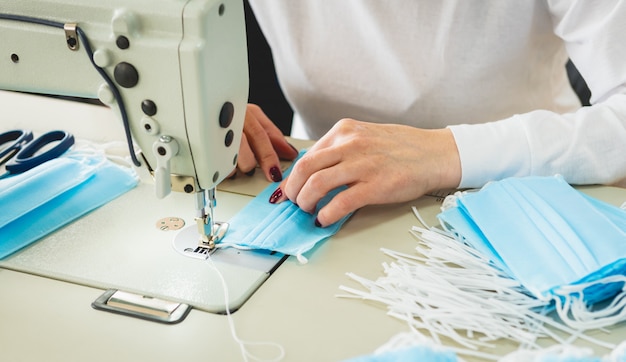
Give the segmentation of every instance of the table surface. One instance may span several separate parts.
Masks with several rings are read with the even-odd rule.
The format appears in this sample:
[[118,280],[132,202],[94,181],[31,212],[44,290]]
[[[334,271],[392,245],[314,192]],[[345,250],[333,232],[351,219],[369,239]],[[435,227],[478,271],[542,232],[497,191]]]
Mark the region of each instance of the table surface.
[[[411,206],[417,206],[428,222],[434,223],[440,200],[428,196],[407,203],[384,206],[371,206],[359,210],[336,235],[319,246],[310,256],[308,264],[300,265],[295,258],[289,258],[232,317],[239,338],[248,341],[272,341],[285,348],[285,361],[336,361],[371,353],[394,335],[409,330],[405,323],[387,316],[384,306],[369,302],[338,298],[340,285],[357,286],[345,274],[349,272],[371,279],[383,276],[382,263],[391,260],[380,251],[381,247],[412,253],[417,243],[407,230],[418,223],[411,211]],[[103,293],[102,289],[68,282],[58,279],[0,268],[0,358],[4,361],[91,361],[132,360],[171,361],[242,360],[239,347],[232,338],[227,317],[194,309],[182,323],[166,325],[95,310],[90,305]],[[3,111],[2,130],[29,127],[36,131],[44,131],[52,127],[71,130],[76,136],[101,142],[118,137],[123,133],[113,113],[106,108],[32,96],[0,92],[0,107]],[[241,177],[221,186],[218,192],[218,216],[225,218],[231,216],[267,185],[258,172],[254,177]],[[626,190],[606,187],[585,187],[585,192],[616,205],[626,200]],[[133,214],[166,207],[155,198],[146,200],[140,205],[128,201],[128,221],[133,220]],[[611,333],[589,332],[594,336],[615,344],[626,339],[626,325],[622,323],[609,329]],[[492,353],[506,353],[517,348],[513,343],[502,341]],[[253,351],[266,358],[273,356],[276,350],[252,347]],[[96,218],[112,205],[106,205],[85,217]],[[132,223],[127,226],[137,228],[151,228],[155,226]],[[294,140],[297,146],[304,147],[307,143]],[[597,354],[605,354],[606,350],[596,349]],[[127,200],[122,196],[116,203],[123,203]],[[183,215],[190,222],[193,215]]]

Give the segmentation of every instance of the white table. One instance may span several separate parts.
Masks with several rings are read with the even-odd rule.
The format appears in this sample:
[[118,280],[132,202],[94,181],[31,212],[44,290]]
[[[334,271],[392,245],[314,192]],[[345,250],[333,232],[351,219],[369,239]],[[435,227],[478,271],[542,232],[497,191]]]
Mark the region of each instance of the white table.
[[[405,324],[386,315],[384,307],[372,303],[336,298],[340,285],[356,286],[344,273],[351,272],[373,279],[382,275],[381,263],[390,260],[379,251],[382,246],[411,253],[416,243],[407,230],[417,223],[409,208],[416,205],[425,218],[433,223],[439,204],[435,198],[426,197],[408,203],[389,206],[367,207],[357,212],[335,236],[317,248],[306,265],[301,265],[293,258],[289,258],[233,316],[237,332],[243,340],[277,342],[286,349],[285,361],[335,361],[370,353],[394,335],[407,330]],[[224,361],[241,360],[239,349],[231,336],[227,317],[194,309],[181,324],[166,325],[91,309],[91,303],[103,293],[103,289],[0,268],[0,361]],[[58,128],[70,130],[78,137],[101,141],[121,136],[121,126],[107,108],[0,92],[1,130],[29,127],[38,132]],[[118,220],[127,220],[128,224],[111,226],[115,228],[145,228],[153,235],[153,215],[174,213],[192,223],[192,205],[172,206],[177,199],[160,201],[155,198],[146,198],[144,203],[123,204],[133,198],[125,195],[84,218],[96,218],[122,203],[128,215],[120,215]],[[258,171],[253,178],[241,177],[223,187],[218,193],[217,218],[228,219],[250,200],[251,196],[266,185]],[[592,195],[617,205],[626,200],[626,190],[603,187],[584,188]],[[626,339],[626,325],[622,324],[611,328],[612,334],[592,333],[597,337],[616,343]],[[495,352],[508,352],[516,347],[511,343],[503,342]],[[162,232],[154,244],[166,243],[173,235]],[[151,185],[141,184],[133,193]],[[607,353],[599,348],[598,354]],[[143,219],[136,215],[149,215]]]

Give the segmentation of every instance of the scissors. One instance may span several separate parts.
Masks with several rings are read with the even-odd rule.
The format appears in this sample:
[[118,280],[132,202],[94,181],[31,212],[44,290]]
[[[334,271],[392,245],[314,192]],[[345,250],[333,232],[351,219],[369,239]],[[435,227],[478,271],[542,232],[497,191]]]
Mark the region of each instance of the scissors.
[[[0,179],[29,170],[47,161],[60,156],[74,144],[74,139],[73,135],[67,132],[59,130],[50,131],[35,139],[31,131],[25,130],[13,130],[0,134],[0,165],[6,162],[5,168],[6,172],[0,176]],[[9,144],[8,147],[2,148],[4,144]],[[39,152],[45,147],[45,151]]]

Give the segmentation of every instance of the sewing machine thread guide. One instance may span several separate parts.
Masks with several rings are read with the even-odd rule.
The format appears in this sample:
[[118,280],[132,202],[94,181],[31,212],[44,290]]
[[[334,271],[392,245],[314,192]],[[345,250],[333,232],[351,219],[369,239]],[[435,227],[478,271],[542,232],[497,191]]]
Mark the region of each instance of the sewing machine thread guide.
[[178,323],[185,319],[192,307],[187,304],[179,303],[117,290],[115,289],[109,289],[92,303],[92,307],[96,309],[162,323],[169,324],[173,324]]

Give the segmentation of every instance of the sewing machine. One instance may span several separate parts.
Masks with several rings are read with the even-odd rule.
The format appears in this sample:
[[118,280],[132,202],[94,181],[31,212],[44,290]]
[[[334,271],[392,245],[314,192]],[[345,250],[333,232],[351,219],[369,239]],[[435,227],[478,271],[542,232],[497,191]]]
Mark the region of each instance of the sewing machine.
[[[243,4],[236,0],[136,0],[132,1],[114,0],[103,2],[84,0],[23,0],[4,2],[0,8],[0,47],[3,58],[0,62],[0,89],[79,97],[96,98],[117,112],[123,125],[131,156],[136,166],[143,165],[153,173],[157,198],[164,198],[172,190],[195,195],[200,247],[211,249],[227,226],[214,223],[215,188],[236,166],[248,94],[247,61]],[[135,141],[141,151],[135,150]]]
[[[216,186],[230,174],[236,166],[248,95],[247,49],[243,5],[240,0],[116,0],[101,2],[86,0],[23,0],[4,2],[0,7],[0,90],[98,99],[112,110],[96,107],[117,115],[118,122],[112,122],[105,116],[104,124],[93,124],[100,134],[121,125],[124,137],[104,137],[109,140],[125,138],[133,163],[148,176],[135,193],[133,222],[141,226],[136,231],[124,230],[114,243],[94,232],[82,252],[71,259],[84,266],[66,269],[68,262],[42,266],[50,259],[45,253],[38,255],[39,245],[1,263],[8,268],[113,290],[130,290],[140,294],[125,301],[127,307],[117,311],[163,321],[158,315],[166,313],[167,323],[181,320],[185,315],[168,313],[169,301],[152,313],[154,308],[142,304],[152,298],[162,298],[215,313],[238,309],[286,258],[281,254],[219,250],[213,246],[226,232],[228,224],[215,222]],[[210,252],[214,261],[223,263],[221,272],[230,291],[230,300],[222,296],[219,277],[203,272],[203,267],[182,259],[170,248],[163,254],[156,253],[150,242],[164,236],[152,234],[157,210],[151,203],[157,199],[165,199],[158,204],[183,217],[195,206],[193,221],[185,228],[194,230],[173,247],[182,254],[204,260]],[[102,252],[134,261],[118,274],[110,273],[105,265],[95,266],[102,258],[89,259],[102,244]],[[66,113],[69,122],[51,118],[42,120],[43,127],[64,127],[73,132],[91,120],[74,120],[72,111]],[[141,252],[129,255],[125,246],[129,242],[153,249],[150,261],[143,257]],[[53,250],[64,256],[76,241],[61,232],[61,240],[70,244]],[[183,273],[185,280],[182,284],[175,272],[156,277],[164,265]],[[88,217],[81,220],[89,231],[98,229],[101,223]],[[34,116],[26,123],[18,123],[12,127],[34,127],[39,116]],[[21,263],[19,259],[33,251],[35,263]],[[84,267],[95,271],[90,278],[84,279]],[[152,270],[153,276],[146,278],[138,271]],[[56,114],[54,102],[44,115]],[[27,105],[18,111],[22,117],[28,114]],[[133,312],[138,308],[151,311],[147,315]],[[105,300],[117,299],[115,295],[104,294]],[[147,191],[148,183],[154,183],[153,190]],[[0,126],[11,127],[9,119]],[[182,212],[178,204],[188,205]]]

